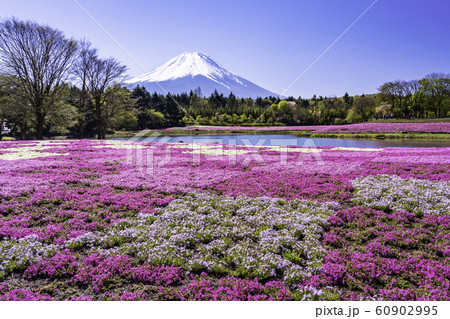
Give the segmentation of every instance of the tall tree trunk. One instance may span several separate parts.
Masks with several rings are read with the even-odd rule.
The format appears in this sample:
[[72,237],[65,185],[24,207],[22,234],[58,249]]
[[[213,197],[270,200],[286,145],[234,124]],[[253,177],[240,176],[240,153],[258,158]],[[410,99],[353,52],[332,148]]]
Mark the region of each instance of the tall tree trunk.
[[102,140],[103,138],[103,133],[100,121],[98,121],[97,132],[97,138],[98,140]]
[[98,127],[98,139],[100,140],[105,139],[105,129],[103,121],[101,120]]
[[36,132],[36,137],[39,141],[43,139],[43,128],[44,124],[45,116],[43,112],[43,106],[44,102],[42,97],[37,96],[34,101],[32,101],[34,105],[33,105],[36,118],[36,128],[35,126]]
[[101,109],[101,103],[100,98],[97,98],[95,101],[95,106],[97,122],[97,139],[101,140],[104,139],[104,123],[102,114]]
[[19,125],[21,139],[24,140],[25,140],[27,131],[26,126],[27,125]]
[[83,139],[84,131],[84,125],[82,125],[84,124],[80,125],[78,132],[78,137],[79,139]]
[[44,118],[41,113],[37,118],[36,131],[36,138],[39,140],[43,140],[43,132]]

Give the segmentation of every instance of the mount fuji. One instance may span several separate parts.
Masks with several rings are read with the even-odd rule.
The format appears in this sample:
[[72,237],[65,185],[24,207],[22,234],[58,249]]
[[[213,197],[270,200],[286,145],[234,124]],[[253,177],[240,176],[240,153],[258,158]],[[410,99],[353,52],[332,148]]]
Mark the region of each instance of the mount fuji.
[[208,96],[216,90],[220,93],[227,95],[231,92],[239,97],[252,97],[250,98],[273,96],[280,96],[277,94],[269,91],[247,80],[228,71],[212,58],[205,54],[197,52],[190,52],[181,54],[149,72],[140,76],[131,79],[126,82],[130,87],[138,86],[143,86],[151,93],[155,92],[166,95],[165,91],[176,94],[181,93],[187,93],[200,87],[203,96]]

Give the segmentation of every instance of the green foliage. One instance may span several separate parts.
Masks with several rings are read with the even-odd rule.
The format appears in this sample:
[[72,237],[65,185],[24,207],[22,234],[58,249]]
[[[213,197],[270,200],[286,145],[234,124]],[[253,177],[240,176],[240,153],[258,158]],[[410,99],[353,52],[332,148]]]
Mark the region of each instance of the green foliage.
[[20,82],[17,77],[11,76],[0,76],[0,122],[5,121],[11,125],[8,125],[14,129],[10,134],[17,137],[24,138],[29,133],[32,126],[33,116],[32,110],[27,97],[23,88],[20,84]]
[[66,98],[69,94],[69,88],[66,84],[64,88],[65,89],[61,89],[55,103],[54,107],[49,110],[47,117],[47,121],[45,126],[48,132],[52,134],[66,134],[70,132],[71,128],[73,128],[77,122],[78,113],[77,108],[73,105],[67,102]]
[[364,96],[356,99],[352,107],[349,111],[345,120],[349,123],[355,123],[364,122],[368,120],[372,117],[375,112],[375,97]]
[[152,109],[148,109],[146,112],[147,119],[148,121],[146,127],[149,128],[157,128],[164,127],[166,123],[166,120],[164,116],[165,115],[160,112],[156,111]]

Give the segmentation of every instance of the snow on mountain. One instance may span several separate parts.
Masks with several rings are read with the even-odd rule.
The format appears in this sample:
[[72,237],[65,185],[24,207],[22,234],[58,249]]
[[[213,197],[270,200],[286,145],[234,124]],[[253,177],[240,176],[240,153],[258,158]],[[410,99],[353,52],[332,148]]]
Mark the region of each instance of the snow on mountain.
[[144,86],[150,92],[166,93],[164,90],[171,93],[181,93],[190,91],[200,87],[203,95],[208,97],[215,89],[220,93],[227,95],[231,92],[240,97],[257,97],[276,96],[278,95],[228,71],[212,58],[205,54],[197,52],[184,53],[170,60],[162,65],[143,75],[133,78],[126,83],[133,87],[137,85]]

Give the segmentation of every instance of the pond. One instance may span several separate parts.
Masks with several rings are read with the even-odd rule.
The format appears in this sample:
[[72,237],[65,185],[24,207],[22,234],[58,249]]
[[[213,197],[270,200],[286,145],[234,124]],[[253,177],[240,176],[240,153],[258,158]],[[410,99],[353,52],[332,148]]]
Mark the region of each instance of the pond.
[[[173,142],[196,143],[209,143],[247,145],[268,145],[291,146],[313,146],[322,147],[326,146],[335,147],[368,147],[372,148],[399,147],[450,147],[450,141],[417,140],[401,139],[387,139],[383,140],[324,138],[316,138],[298,137],[293,135],[279,134],[264,134],[260,135],[250,134],[248,135],[201,135],[191,136],[187,135],[179,136],[165,136],[141,138],[140,141],[155,142]],[[128,140],[128,138],[111,138],[114,140]]]

